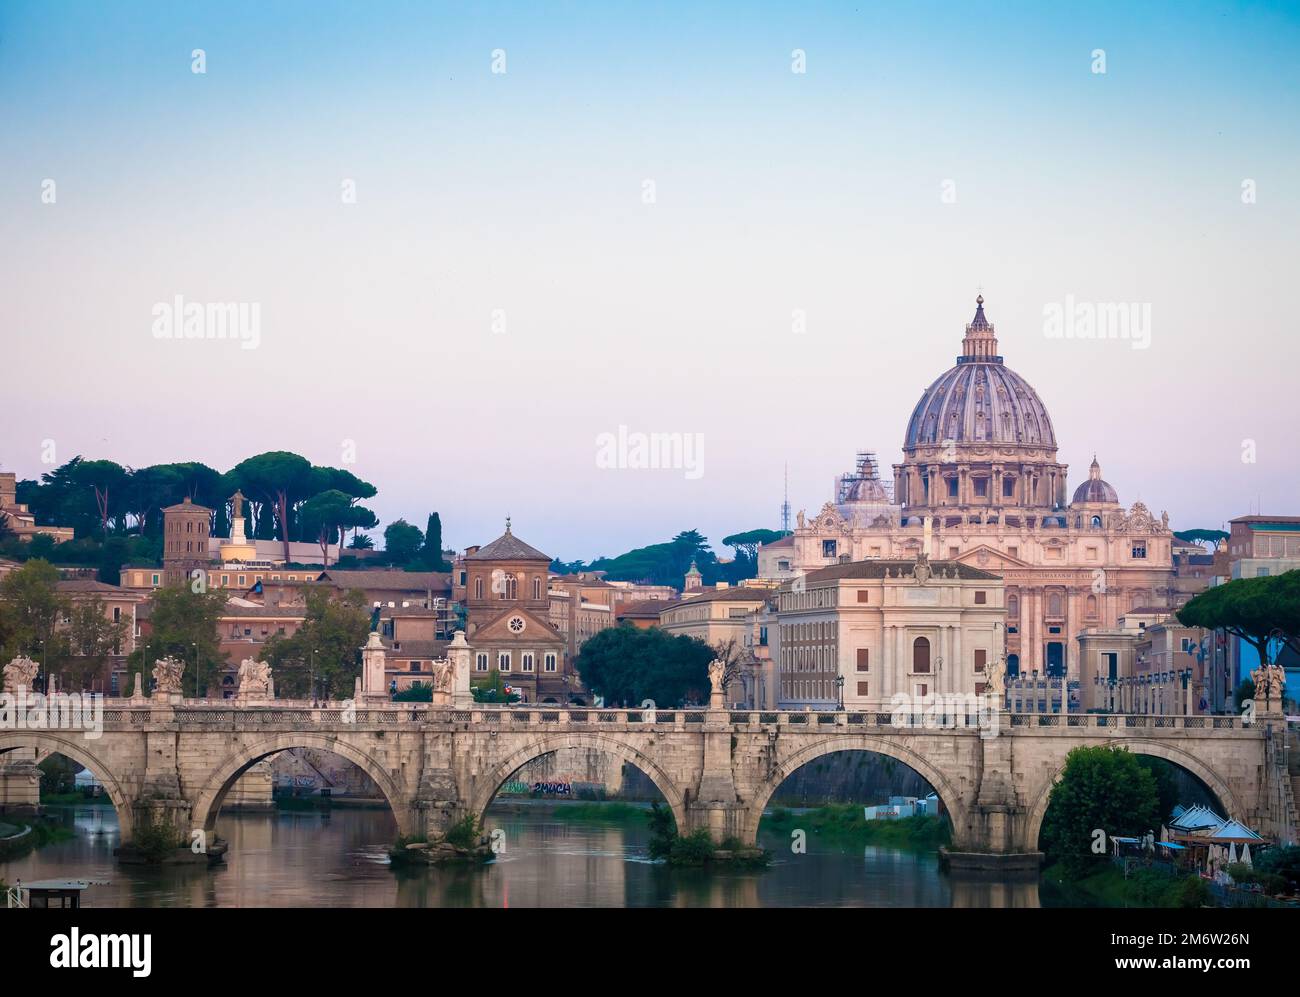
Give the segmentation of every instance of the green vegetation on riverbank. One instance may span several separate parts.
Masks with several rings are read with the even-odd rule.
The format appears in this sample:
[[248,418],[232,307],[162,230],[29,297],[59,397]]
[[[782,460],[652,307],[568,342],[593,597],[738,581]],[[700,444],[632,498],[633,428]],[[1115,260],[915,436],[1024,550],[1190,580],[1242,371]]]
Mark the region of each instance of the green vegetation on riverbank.
[[737,838],[731,837],[716,843],[707,828],[699,828],[684,836],[679,834],[671,809],[656,802],[650,807],[649,820],[651,833],[648,849],[651,858],[664,860],[668,865],[689,867],[720,866],[735,868],[761,868],[769,865],[770,857],[764,850],[745,846]]
[[[12,860],[53,842],[68,840],[74,836],[74,832],[61,824],[38,818],[0,825],[0,861]],[[30,833],[22,834],[23,830],[30,826]]]
[[612,801],[610,802],[586,802],[557,805],[552,812],[555,819],[563,821],[585,821],[605,823],[631,823],[648,821],[651,812],[650,808],[622,802]]
[[1195,874],[1178,874],[1159,869],[1141,869],[1130,872],[1126,879],[1121,867],[1110,864],[1082,878],[1073,879],[1065,864],[1058,863],[1043,871],[1044,884],[1060,892],[1062,899],[1073,906],[1135,907],[1150,908],[1191,908],[1215,905],[1207,883]]
[[921,815],[895,819],[866,820],[862,807],[852,804],[831,804],[798,813],[778,807],[763,818],[763,827],[786,836],[798,829],[830,839],[850,839],[858,843],[903,849],[936,850],[950,841],[950,825],[941,817]]
[[106,794],[94,795],[89,795],[79,791],[70,792],[42,792],[40,798],[42,805],[73,805],[112,806],[112,802]]

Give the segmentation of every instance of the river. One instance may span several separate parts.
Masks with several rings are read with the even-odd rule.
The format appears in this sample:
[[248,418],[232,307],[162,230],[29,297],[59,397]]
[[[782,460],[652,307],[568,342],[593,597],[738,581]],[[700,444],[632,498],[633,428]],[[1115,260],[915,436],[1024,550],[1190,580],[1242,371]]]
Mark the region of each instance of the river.
[[789,839],[761,831],[759,843],[774,855],[771,867],[757,871],[706,871],[668,868],[646,858],[648,831],[641,820],[609,824],[560,820],[543,808],[514,807],[490,810],[485,826],[504,830],[504,849],[490,866],[393,871],[387,863],[386,846],[397,836],[394,820],[388,811],[336,808],[332,812],[222,813],[217,832],[231,844],[223,866],[150,868],[118,865],[112,855],[119,833],[111,806],[49,808],[75,833],[0,867],[0,878],[10,882],[57,878],[105,880],[85,893],[86,906],[483,907],[533,906],[598,907],[783,907],[788,906],[1039,907],[1038,883],[957,879],[941,872],[935,855],[808,838],[806,854],[791,854]]

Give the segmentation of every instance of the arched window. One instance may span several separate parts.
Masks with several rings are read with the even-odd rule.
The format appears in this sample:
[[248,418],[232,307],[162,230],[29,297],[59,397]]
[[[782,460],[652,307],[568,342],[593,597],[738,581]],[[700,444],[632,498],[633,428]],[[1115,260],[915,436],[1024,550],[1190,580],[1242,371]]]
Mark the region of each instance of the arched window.
[[501,598],[506,600],[513,601],[517,600],[517,581],[516,576],[512,573],[505,573],[503,580]]
[[1012,618],[1018,618],[1019,614],[1019,599],[1018,595],[1013,593],[1008,596],[1007,605],[1008,616]]
[[1098,515],[1091,516],[1091,527],[1094,529],[1100,529],[1102,526],[1102,518]]
[[533,580],[533,600],[541,600],[541,580],[539,576],[535,576]]
[[913,672],[920,673],[930,673],[930,641],[924,637],[917,637],[913,645]]
[[1060,618],[1063,614],[1063,601],[1060,592],[1051,592],[1048,598],[1048,616],[1055,618]]
[[1086,606],[1085,611],[1087,619],[1096,619],[1098,611],[1098,602],[1095,595],[1089,594],[1086,600]]
[[483,580],[481,576],[477,576],[475,579],[475,598],[479,599],[483,599]]

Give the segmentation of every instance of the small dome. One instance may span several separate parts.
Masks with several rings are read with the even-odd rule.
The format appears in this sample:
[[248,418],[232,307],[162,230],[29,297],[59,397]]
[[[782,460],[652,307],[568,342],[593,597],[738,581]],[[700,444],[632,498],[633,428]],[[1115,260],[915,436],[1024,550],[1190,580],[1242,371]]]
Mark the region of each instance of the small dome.
[[1116,490],[1102,478],[1099,464],[1095,456],[1090,468],[1089,479],[1078,486],[1074,493],[1072,504],[1108,504],[1119,505],[1119,500]]

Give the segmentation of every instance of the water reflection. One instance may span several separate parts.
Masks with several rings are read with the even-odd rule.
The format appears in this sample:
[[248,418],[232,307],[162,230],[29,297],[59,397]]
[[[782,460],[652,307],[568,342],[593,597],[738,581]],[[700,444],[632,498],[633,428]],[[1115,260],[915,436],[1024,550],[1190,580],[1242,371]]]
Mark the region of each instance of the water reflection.
[[809,906],[1023,907],[1040,905],[1037,882],[955,879],[941,872],[935,855],[809,839],[807,854],[791,855],[786,836],[762,834],[760,843],[775,856],[770,868],[759,871],[706,872],[668,868],[647,858],[648,829],[640,821],[608,825],[560,821],[541,813],[489,813],[488,827],[505,831],[505,847],[495,863],[485,867],[394,871],[387,864],[386,847],[396,836],[395,822],[388,811],[335,809],[332,813],[221,814],[217,832],[231,843],[225,865],[210,871],[201,867],[150,868],[117,866],[111,852],[118,842],[116,821],[111,807],[63,807],[58,814],[75,836],[0,867],[0,877],[10,881],[76,876],[110,881],[86,894],[90,906],[346,906],[457,907],[562,906],[758,907]]

